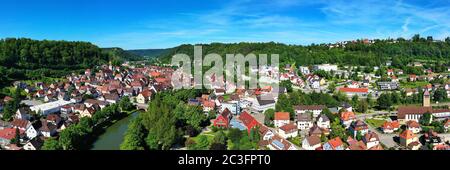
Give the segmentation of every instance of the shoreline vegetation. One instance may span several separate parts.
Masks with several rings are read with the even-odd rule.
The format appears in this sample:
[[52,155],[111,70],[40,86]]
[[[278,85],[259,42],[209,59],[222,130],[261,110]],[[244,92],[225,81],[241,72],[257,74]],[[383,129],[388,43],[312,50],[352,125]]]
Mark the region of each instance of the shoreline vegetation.
[[132,109],[132,105],[127,97],[120,100],[118,104],[112,104],[106,107],[101,110],[96,112],[92,118],[86,117],[81,118],[77,124],[69,126],[65,129],[59,134],[59,138],[54,138],[44,141],[43,150],[57,150],[61,149],[66,150],[88,150],[93,147],[93,143],[97,140],[100,135],[104,133],[107,128],[115,123],[120,120],[130,115],[138,110]]

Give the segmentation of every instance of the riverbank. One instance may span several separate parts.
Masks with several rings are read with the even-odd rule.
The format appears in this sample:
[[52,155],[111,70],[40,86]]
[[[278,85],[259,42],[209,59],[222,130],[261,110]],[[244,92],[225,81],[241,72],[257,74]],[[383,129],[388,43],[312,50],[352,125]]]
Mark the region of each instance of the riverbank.
[[104,132],[98,136],[96,140],[92,145],[91,151],[92,150],[118,150],[120,149],[120,145],[122,142],[124,138],[125,133],[128,128],[129,123],[140,114],[136,111],[124,118],[115,122],[115,123],[108,127],[104,129]]

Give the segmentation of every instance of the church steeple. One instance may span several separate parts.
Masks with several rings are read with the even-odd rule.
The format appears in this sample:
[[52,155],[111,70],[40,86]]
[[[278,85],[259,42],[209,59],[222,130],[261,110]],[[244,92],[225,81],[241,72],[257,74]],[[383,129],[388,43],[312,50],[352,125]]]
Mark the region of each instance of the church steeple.
[[428,90],[429,89],[426,89],[423,95],[423,107],[431,107],[430,100],[430,94]]

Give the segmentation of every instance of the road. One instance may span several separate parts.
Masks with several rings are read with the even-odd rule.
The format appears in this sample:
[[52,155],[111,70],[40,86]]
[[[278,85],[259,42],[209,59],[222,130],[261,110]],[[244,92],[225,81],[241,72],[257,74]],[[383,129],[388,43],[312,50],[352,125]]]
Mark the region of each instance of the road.
[[390,113],[386,111],[373,111],[373,113],[369,113],[361,114],[356,115],[356,118],[359,119],[363,119],[370,118],[374,116],[385,115],[396,115],[397,113],[397,111],[391,111]]
[[391,134],[386,134],[381,132],[376,129],[378,127],[373,127],[366,122],[364,123],[368,124],[369,130],[376,133],[378,135],[380,142],[384,144],[387,148],[384,148],[385,149],[392,147],[396,147],[399,145],[394,141],[394,137],[397,135],[395,133]]

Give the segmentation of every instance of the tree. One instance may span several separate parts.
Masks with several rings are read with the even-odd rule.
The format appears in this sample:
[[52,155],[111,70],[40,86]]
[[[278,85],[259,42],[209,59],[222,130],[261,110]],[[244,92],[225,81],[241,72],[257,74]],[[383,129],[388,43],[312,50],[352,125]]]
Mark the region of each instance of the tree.
[[58,140],[57,140],[54,138],[50,138],[46,140],[45,140],[41,149],[44,150],[58,150],[62,149],[59,144]]
[[264,114],[265,118],[264,120],[264,124],[268,126],[273,126],[273,122],[275,110],[273,109],[269,109],[265,111]]
[[357,111],[361,113],[365,113],[368,109],[368,104],[366,100],[362,99],[359,101],[359,102],[357,109]]
[[351,100],[351,104],[353,107],[354,108],[358,108],[359,99],[357,95],[354,95]]
[[340,122],[339,118],[335,118],[335,120],[331,123],[330,127],[331,129],[330,136],[331,138],[340,137],[342,139],[347,139],[347,135],[346,130],[340,123]]
[[384,94],[381,94],[377,100],[378,106],[382,109],[389,109],[391,107],[392,103],[391,99],[390,94],[386,93],[382,93]]
[[427,112],[428,113],[423,114],[419,121],[420,124],[427,126],[431,123],[432,119],[432,117],[431,113]]
[[210,144],[207,137],[205,135],[201,135],[198,137],[198,141],[195,148],[197,150],[207,150],[209,148],[209,144]]
[[439,102],[443,101],[447,99],[447,93],[445,89],[441,88],[440,88],[436,90],[433,95],[433,99],[436,101],[440,101]]
[[361,131],[357,131],[355,138],[356,136],[356,140],[360,141],[358,140],[362,140],[363,137]]
[[121,110],[126,111],[130,111],[134,109],[134,105],[131,102],[129,97],[126,96],[122,98],[119,102],[119,106]]
[[238,130],[240,129],[235,128],[231,128],[230,130],[229,128],[228,137],[233,143],[237,143],[240,139],[242,136],[242,131]]
[[133,119],[130,123],[124,137],[124,140],[120,146],[120,149],[123,150],[144,150],[145,141],[145,137],[144,128],[140,121],[141,121],[140,117],[136,117],[138,118]]
[[328,85],[328,89],[330,93],[334,93],[334,92],[336,89],[336,84],[333,82],[332,82]]
[[285,87],[288,93],[292,92],[293,90],[292,86],[292,82],[289,80],[283,80],[285,81],[281,81],[279,84],[280,89],[281,87]]

